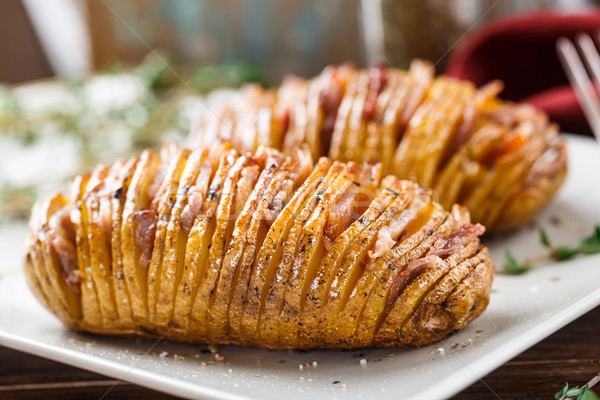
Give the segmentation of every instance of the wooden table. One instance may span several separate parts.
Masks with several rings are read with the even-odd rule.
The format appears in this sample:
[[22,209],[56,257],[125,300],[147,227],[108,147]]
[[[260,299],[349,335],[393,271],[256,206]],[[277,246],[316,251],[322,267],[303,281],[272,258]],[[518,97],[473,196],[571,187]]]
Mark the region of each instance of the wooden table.
[[[583,385],[600,370],[598,363],[600,356],[600,307],[598,307],[505,364],[468,388],[453,398],[462,400],[477,399],[552,399],[555,392],[561,389],[565,382],[575,385]],[[174,397],[93,373],[15,351],[0,346],[0,399],[41,399],[58,398],[62,400],[77,399],[173,399]]]

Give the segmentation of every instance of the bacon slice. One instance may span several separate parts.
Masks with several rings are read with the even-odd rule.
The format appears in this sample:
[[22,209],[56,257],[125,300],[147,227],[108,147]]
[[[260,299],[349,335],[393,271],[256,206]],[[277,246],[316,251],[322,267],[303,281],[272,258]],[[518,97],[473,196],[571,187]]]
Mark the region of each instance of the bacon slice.
[[485,231],[485,227],[479,224],[474,225],[469,223],[461,225],[459,230],[453,233],[448,237],[443,239],[439,239],[432,247],[427,254],[429,256],[435,256],[445,258],[454,253],[459,251],[469,243],[473,242],[477,237],[482,235]]
[[264,217],[267,224],[271,226],[277,218],[285,206],[286,204],[286,199],[289,198],[292,191],[294,187],[294,182],[288,179],[283,182],[280,190],[274,197],[264,212]]
[[413,208],[403,211],[397,219],[392,220],[390,224],[384,227],[378,232],[374,247],[374,250],[369,250],[368,253],[369,257],[373,259],[381,257],[393,248],[409,223],[416,217],[417,210]]
[[144,210],[142,211],[136,211],[133,216],[133,220],[135,227],[134,235],[137,245],[141,248],[141,253],[139,261],[141,266],[148,268],[151,260],[157,224],[157,215],[155,211],[151,210]]
[[365,163],[358,178],[358,181],[346,191],[331,209],[324,229],[326,250],[330,248],[334,240],[352,224],[357,219],[362,215],[369,206],[375,195],[375,188],[381,177],[381,165]]
[[188,192],[188,204],[186,205],[181,213],[181,221],[180,221],[182,229],[185,231],[186,235],[189,233],[194,223],[196,217],[199,213],[202,207],[203,203],[203,195],[201,191],[198,187],[194,186]]
[[75,226],[70,217],[71,210],[71,206],[65,206],[51,217],[49,223],[49,227],[48,238],[50,243],[56,254],[59,261],[61,274],[66,284],[73,292],[80,292],[80,281],[75,244]]
[[384,64],[379,64],[370,69],[369,74],[369,86],[363,112],[363,118],[366,120],[371,120],[374,116],[377,104],[378,97],[385,87],[387,83],[387,66]]
[[386,305],[392,305],[405,288],[421,274],[427,270],[435,267],[444,261],[440,257],[433,255],[428,255],[428,256],[414,260],[408,264],[404,270],[395,278],[386,301]]

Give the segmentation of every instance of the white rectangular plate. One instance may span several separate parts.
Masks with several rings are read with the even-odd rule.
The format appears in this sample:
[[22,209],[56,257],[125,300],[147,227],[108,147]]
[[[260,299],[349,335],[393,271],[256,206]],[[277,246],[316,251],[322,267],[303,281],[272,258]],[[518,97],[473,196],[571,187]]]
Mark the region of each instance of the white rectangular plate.
[[[4,223],[0,230],[0,344],[34,354],[183,397],[233,399],[271,398],[300,399],[366,399],[379,398],[430,399],[450,397],[513,357],[596,306],[600,303],[600,255],[582,257],[566,262],[544,264],[521,276],[497,275],[490,305],[483,315],[468,327],[445,341],[418,349],[372,349],[361,352],[329,351],[296,352],[260,350],[236,347],[222,347],[217,350],[224,360],[213,364],[215,357],[207,351],[206,347],[95,336],[76,333],[66,329],[37,303],[27,288],[20,270],[20,251],[25,233],[25,226]],[[576,244],[580,238],[591,233],[595,224],[600,224],[600,148],[589,139],[569,137],[570,170],[567,181],[550,206],[529,226],[504,237],[486,240],[498,269],[502,268],[505,249],[510,249],[518,259],[543,254],[537,231],[539,225],[545,227],[550,238],[557,244]]]

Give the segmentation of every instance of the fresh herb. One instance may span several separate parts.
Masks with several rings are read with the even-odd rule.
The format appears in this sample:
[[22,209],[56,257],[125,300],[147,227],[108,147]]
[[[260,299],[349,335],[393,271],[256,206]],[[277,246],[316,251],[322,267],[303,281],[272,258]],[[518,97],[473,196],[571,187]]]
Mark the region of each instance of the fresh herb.
[[[174,65],[167,58],[152,52],[138,66],[130,68],[120,63],[114,64],[92,76],[55,81],[63,100],[39,106],[30,100],[31,96],[20,96],[17,90],[0,84],[0,146],[9,146],[24,150],[25,156],[30,157],[37,151],[26,151],[31,147],[57,143],[57,151],[73,152],[78,157],[70,157],[71,162],[62,167],[48,179],[32,174],[31,178],[12,182],[0,170],[0,218],[27,218],[34,200],[43,194],[64,186],[64,182],[70,177],[97,164],[116,158],[126,158],[144,148],[157,146],[166,138],[177,141],[188,135],[190,128],[190,108],[181,104],[187,104],[187,99],[220,87],[237,87],[246,82],[266,83],[266,72],[261,67],[245,64],[211,65]],[[104,105],[106,95],[98,96],[98,87],[124,86],[124,92],[119,101]],[[3,169],[9,171],[4,164]]]
[[399,193],[392,189],[388,187],[386,187],[385,190],[386,190],[390,193],[395,196],[399,195]]
[[531,269],[532,265],[528,262],[518,263],[509,250],[507,250],[505,254],[505,264],[504,273],[512,275],[519,275],[523,274],[527,272]]
[[528,272],[537,264],[548,261],[562,261],[569,260],[580,254],[585,254],[587,255],[600,253],[600,225],[596,225],[592,234],[581,239],[580,244],[576,246],[572,247],[564,245],[557,246],[553,245],[545,230],[542,227],[539,232],[540,234],[540,243],[550,251],[546,254],[519,262],[517,261],[510,251],[507,250],[505,254],[504,273],[511,275],[519,275]]
[[570,388],[568,383],[565,383],[564,387],[558,392],[554,396],[555,399],[560,400],[572,399],[579,400],[600,400],[596,394],[590,389],[600,381],[600,372],[594,376],[591,380],[582,387],[577,387],[577,386]]

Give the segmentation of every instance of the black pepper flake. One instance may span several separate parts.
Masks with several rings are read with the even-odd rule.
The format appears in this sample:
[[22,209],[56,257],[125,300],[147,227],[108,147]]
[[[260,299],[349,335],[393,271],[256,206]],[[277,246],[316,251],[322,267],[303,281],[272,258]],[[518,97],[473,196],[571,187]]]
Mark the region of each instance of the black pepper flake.
[[336,385],[334,384],[338,384],[341,382],[338,380],[336,380],[331,383],[333,384]]
[[386,187],[385,190],[386,190],[392,194],[396,196],[400,194],[399,193],[392,189],[388,187]]
[[118,190],[117,188],[113,194],[113,197],[116,199],[120,199],[122,194],[123,188],[124,187],[119,187]]

